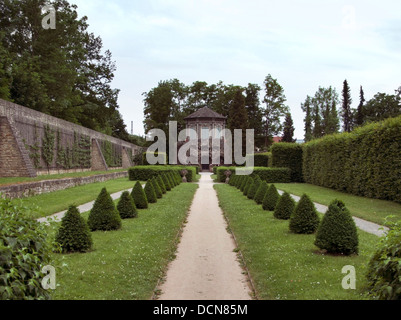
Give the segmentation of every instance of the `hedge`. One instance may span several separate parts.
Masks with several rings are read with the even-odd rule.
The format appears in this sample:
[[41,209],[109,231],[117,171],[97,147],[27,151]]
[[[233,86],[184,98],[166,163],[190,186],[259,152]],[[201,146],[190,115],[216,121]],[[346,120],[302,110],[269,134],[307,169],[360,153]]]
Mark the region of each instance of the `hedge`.
[[[273,168],[259,167],[255,167],[250,177],[256,178],[254,177],[259,176],[261,180],[265,181],[269,183],[291,183],[291,170],[288,168]],[[217,182],[225,182],[226,178],[224,173],[228,170],[232,171],[232,176],[237,174],[237,171],[244,170],[249,170],[249,168],[223,167],[219,167],[217,170]]]
[[162,172],[176,172],[180,174],[181,170],[184,169],[188,171],[188,173],[186,176],[188,182],[193,182],[196,178],[196,167],[192,166],[166,166],[157,165],[153,166],[139,166],[133,167],[128,170],[129,176],[130,181],[137,181],[135,180],[143,181],[147,181],[152,178],[158,175]]
[[345,133],[326,136],[320,139],[312,141],[304,145],[303,160],[303,170],[305,182],[360,196],[385,200],[395,201],[401,203],[401,116],[380,122],[370,124],[355,130],[351,133]]
[[[159,155],[159,152],[144,152],[142,155],[142,161],[143,165],[150,165],[147,160],[147,155],[148,153],[153,156],[156,157],[160,156]],[[160,153],[160,155],[162,158],[163,159],[161,164],[159,163],[155,165],[163,165],[168,163],[168,158],[166,153]]]
[[291,182],[303,182],[303,149],[302,145],[295,143],[277,143],[272,146],[272,163],[273,167],[281,168],[286,167],[291,169]]
[[[254,166],[257,167],[271,167],[272,165],[272,154],[271,152],[267,152],[265,153],[261,153],[253,154],[254,160]],[[247,155],[247,163],[249,163],[248,158],[252,155]]]

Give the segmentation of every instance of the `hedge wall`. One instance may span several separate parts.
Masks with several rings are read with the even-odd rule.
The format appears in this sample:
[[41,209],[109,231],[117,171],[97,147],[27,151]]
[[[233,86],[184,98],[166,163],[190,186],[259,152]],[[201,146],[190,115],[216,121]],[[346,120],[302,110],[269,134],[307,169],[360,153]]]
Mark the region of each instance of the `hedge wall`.
[[168,166],[156,165],[152,166],[148,165],[146,166],[139,166],[133,167],[128,170],[129,176],[130,181],[146,181],[157,175],[161,172],[169,171],[172,172],[177,171],[179,174],[182,169],[185,169],[189,172],[186,176],[188,182],[193,182],[196,178],[196,167],[192,166]]
[[[259,167],[255,167],[251,177],[260,176],[261,180],[265,181],[269,183],[287,183],[291,182],[291,170],[288,168],[273,168]],[[224,173],[228,170],[230,170],[234,176],[239,170],[245,170],[245,168],[227,167],[219,167],[217,170],[217,182],[225,182],[226,177]]]
[[[259,153],[253,154],[254,158],[254,166],[257,167],[271,167],[272,165],[272,154],[271,152],[268,152],[264,153]],[[252,155],[247,155],[247,158],[251,156]],[[249,163],[249,162],[247,159],[247,163]]]
[[401,202],[401,116],[380,122],[371,124],[357,129],[351,133],[346,133],[331,135],[310,142],[304,145],[303,164],[303,171],[305,182],[365,197]]
[[291,172],[291,182],[303,182],[303,149],[302,145],[294,143],[277,143],[272,146],[272,163],[273,167],[283,168],[290,168]]
[[[142,155],[142,164],[145,165],[150,165],[147,160],[147,155],[148,153],[153,156],[156,157],[161,156],[163,160],[161,161],[164,162],[166,164],[168,164],[168,157],[166,153],[152,152],[144,152]],[[162,164],[156,164],[159,165],[164,165]]]

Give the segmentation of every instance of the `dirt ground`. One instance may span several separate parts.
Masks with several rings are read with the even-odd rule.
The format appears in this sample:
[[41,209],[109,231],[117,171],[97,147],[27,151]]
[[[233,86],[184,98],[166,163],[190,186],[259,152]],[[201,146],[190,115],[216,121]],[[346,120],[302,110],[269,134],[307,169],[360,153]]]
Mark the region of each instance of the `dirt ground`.
[[247,276],[242,268],[234,251],[236,247],[231,234],[226,230],[227,225],[219,206],[217,197],[210,174],[202,174],[196,194],[179,244],[175,260],[170,263],[165,280],[160,286],[161,294],[157,299],[162,300],[251,300],[250,288]]

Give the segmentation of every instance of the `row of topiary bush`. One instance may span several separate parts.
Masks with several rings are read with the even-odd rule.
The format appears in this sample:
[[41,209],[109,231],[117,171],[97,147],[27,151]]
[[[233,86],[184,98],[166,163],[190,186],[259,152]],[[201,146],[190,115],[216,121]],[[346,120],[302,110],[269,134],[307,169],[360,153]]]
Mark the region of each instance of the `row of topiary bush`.
[[61,247],[61,252],[86,252],[92,249],[92,240],[90,231],[108,231],[121,229],[123,219],[137,218],[138,209],[147,209],[150,203],[155,203],[165,194],[181,183],[181,177],[176,173],[166,171],[148,180],[144,188],[139,181],[136,182],[131,192],[127,191],[123,192],[116,207],[110,195],[105,188],[102,189],[95,202],[91,210],[87,221],[82,217],[79,211],[75,206],[71,206],[66,214],[63,218],[55,240]]
[[196,179],[196,175],[199,169],[194,166],[182,166],[176,165],[178,166],[160,165],[148,165],[144,166],[139,166],[133,167],[128,169],[129,179],[132,181],[147,181],[153,177],[158,175],[163,172],[169,172],[180,175],[182,170],[186,170],[187,172],[186,176],[187,182],[194,182]]
[[263,209],[267,211],[273,211],[276,219],[289,220],[289,230],[294,233],[299,234],[316,234],[316,238],[315,245],[329,253],[342,254],[349,255],[358,253],[358,236],[356,226],[351,214],[342,201],[336,200],[331,203],[321,222],[313,202],[306,194],[301,197],[300,201],[296,204],[292,197],[287,192],[280,196],[274,184],[268,185],[267,181],[263,181],[257,176],[254,178],[250,176],[234,176],[230,179],[229,184],[236,187],[246,195],[249,199],[253,199],[257,204],[261,204]]
[[[269,183],[287,183],[291,182],[291,170],[288,168],[276,168],[258,167],[254,167],[251,175],[250,176],[254,178],[257,177]],[[238,167],[218,167],[216,171],[217,172],[217,176],[216,180],[219,182],[225,182],[226,178],[225,172],[228,170],[231,172],[231,176],[239,175],[240,172],[250,168]]]
[[305,182],[365,197],[401,202],[401,162],[400,158],[401,152],[401,116],[358,128],[352,132],[326,136],[320,139],[312,141],[304,145],[303,166],[303,173]]

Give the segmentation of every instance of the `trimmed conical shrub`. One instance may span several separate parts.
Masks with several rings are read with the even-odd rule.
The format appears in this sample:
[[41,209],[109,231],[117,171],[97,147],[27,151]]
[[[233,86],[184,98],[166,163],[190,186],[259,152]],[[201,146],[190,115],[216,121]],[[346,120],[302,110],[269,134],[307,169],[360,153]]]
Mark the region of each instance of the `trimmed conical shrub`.
[[70,206],[67,212],[62,219],[60,227],[57,233],[55,240],[61,247],[63,253],[80,252],[86,252],[91,250],[93,242],[89,227],[87,223],[80,213],[76,206]]
[[90,212],[88,219],[88,224],[91,231],[101,230],[104,231],[112,230],[116,230],[121,228],[121,218],[110,195],[105,188],[103,188],[95,202]]
[[231,186],[235,186],[237,178],[239,177],[235,175],[233,176],[231,176],[229,180],[229,185]]
[[156,178],[159,185],[163,194],[166,194],[167,190],[166,191],[166,187],[164,183],[161,175],[158,175],[157,178]]
[[170,191],[172,189],[171,186],[170,182],[167,176],[167,173],[162,173],[164,174],[161,174],[163,181],[165,185],[167,191]]
[[244,191],[243,193],[246,197],[248,194],[248,192],[254,182],[254,179],[253,178],[249,176],[247,180],[247,182],[244,188]]
[[126,192],[123,192],[117,205],[117,209],[119,213],[121,218],[124,219],[134,218],[137,216],[137,212],[135,204],[133,199],[128,191],[124,191]]
[[268,189],[268,185],[266,181],[262,181],[262,182],[259,187],[255,195],[254,199],[257,204],[262,204]]
[[245,187],[247,184],[249,176],[244,176],[240,186],[240,191],[243,192],[244,192]]
[[133,188],[133,189],[131,193],[131,197],[133,198],[135,205],[137,209],[147,209],[148,207],[148,201],[146,195],[140,182],[138,181],[137,181]]
[[316,209],[313,203],[309,197],[305,193],[297,204],[293,214],[290,219],[289,228],[291,232],[298,234],[311,234],[315,233],[319,225],[319,217],[317,213]]
[[294,212],[296,204],[295,200],[293,199],[289,193],[285,192],[284,193],[280,198],[278,202],[274,211],[274,217],[278,219],[285,220],[289,220]]
[[154,177],[150,180],[152,184],[156,194],[157,199],[161,199],[163,196],[162,190],[161,189],[156,179],[156,177]]
[[146,197],[148,201],[148,203],[156,203],[157,201],[157,196],[153,186],[153,181],[152,183],[151,179],[147,181],[145,186],[144,191],[146,195]]
[[259,176],[256,176],[252,185],[248,191],[247,193],[247,197],[250,199],[254,199],[254,198],[259,187],[262,182]]
[[176,185],[173,178],[172,177],[171,172],[167,172],[166,174],[170,184],[172,190],[173,189],[174,189]]
[[274,184],[272,184],[268,189],[263,200],[263,201],[262,205],[264,210],[269,211],[274,211],[280,197],[280,196]]
[[349,255],[358,253],[358,237],[357,228],[351,214],[342,201],[338,200],[334,200],[330,205],[319,226],[316,237],[315,244],[318,248],[326,250],[328,253]]

